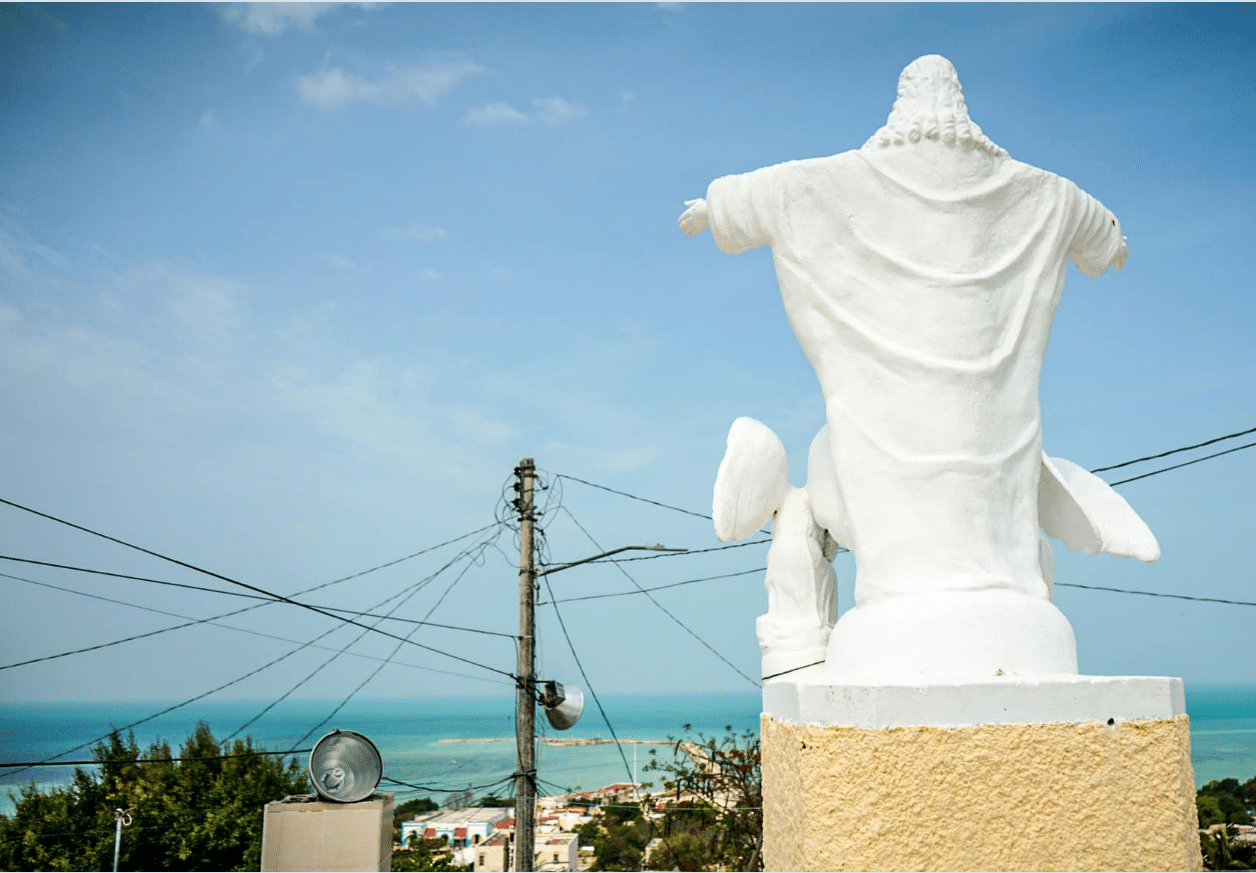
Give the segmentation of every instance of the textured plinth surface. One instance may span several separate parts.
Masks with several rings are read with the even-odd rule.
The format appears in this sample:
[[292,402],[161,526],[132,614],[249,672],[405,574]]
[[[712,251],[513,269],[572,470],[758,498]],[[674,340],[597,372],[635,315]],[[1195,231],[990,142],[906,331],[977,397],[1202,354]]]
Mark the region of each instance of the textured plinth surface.
[[955,726],[902,726],[878,728],[792,724],[766,713],[762,717],[765,861],[768,870],[1200,870],[1200,860],[1187,716],[1127,720]]

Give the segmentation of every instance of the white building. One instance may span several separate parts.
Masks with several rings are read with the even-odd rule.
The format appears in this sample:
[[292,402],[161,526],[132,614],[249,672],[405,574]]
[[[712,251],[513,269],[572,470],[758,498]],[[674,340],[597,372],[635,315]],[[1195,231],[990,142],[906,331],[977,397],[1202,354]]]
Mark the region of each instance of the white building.
[[[570,833],[537,834],[534,843],[534,869],[540,873],[567,873],[579,870],[579,851],[577,835]],[[509,870],[512,864],[512,836],[499,832],[474,848],[473,870],[477,873],[502,873]]]
[[456,849],[477,845],[486,840],[494,833],[493,826],[510,815],[511,810],[507,808],[485,807],[473,807],[432,813],[401,824],[401,839],[404,846],[410,835],[415,833],[419,838],[444,840],[447,844]]

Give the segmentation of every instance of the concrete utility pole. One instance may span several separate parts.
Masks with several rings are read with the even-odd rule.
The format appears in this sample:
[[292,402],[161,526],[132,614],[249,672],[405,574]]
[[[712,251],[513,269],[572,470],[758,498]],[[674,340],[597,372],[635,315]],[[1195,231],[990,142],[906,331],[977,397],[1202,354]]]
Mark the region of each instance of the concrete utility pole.
[[534,616],[536,574],[533,561],[534,518],[533,511],[535,466],[532,458],[524,458],[516,469],[521,551],[519,577],[520,595],[520,622],[517,676],[517,760],[515,822],[514,871],[532,871],[535,825],[536,766],[535,761],[535,639]]

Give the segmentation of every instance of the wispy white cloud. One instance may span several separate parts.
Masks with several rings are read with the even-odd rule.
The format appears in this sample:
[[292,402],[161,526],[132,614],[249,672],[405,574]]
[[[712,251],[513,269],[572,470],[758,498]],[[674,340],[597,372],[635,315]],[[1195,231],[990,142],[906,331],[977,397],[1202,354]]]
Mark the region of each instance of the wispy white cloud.
[[509,104],[504,102],[497,102],[470,108],[464,115],[464,121],[471,124],[486,125],[525,122],[529,119],[527,115]]
[[472,62],[437,62],[424,65],[391,67],[383,77],[371,79],[349,72],[340,67],[331,67],[298,77],[297,88],[303,100],[316,108],[326,111],[340,109],[353,103],[394,104],[417,100],[430,106],[468,77],[483,71],[482,67]]
[[533,98],[529,104],[529,110],[525,112],[506,102],[496,102],[473,107],[464,114],[463,122],[485,126],[506,123],[526,123],[534,120],[553,125],[581,119],[588,115],[588,109],[581,103],[560,97]]
[[[452,480],[477,468],[476,453],[519,435],[498,398],[467,394],[458,387],[460,375],[485,370],[475,358],[429,349],[410,349],[400,354],[346,345],[338,329],[335,301],[319,300],[272,321],[248,306],[257,289],[182,261],[117,262],[90,250],[75,258],[30,240],[23,232],[0,232],[0,274],[26,293],[0,303],[0,397],[39,392],[50,417],[87,407],[144,422],[154,432],[180,435],[180,445],[201,446],[204,422],[270,422],[283,439],[351,448],[370,464],[394,465],[418,476]],[[248,439],[214,446],[214,451],[236,462]],[[404,229],[410,238],[444,234],[443,229],[418,224]],[[112,303],[85,307],[89,288],[98,296],[107,290]],[[75,301],[76,306],[50,307],[37,302],[50,296]],[[503,374],[482,377],[495,383],[508,381]],[[420,271],[419,278],[439,278],[435,271]]]
[[198,121],[198,128],[201,130],[211,130],[217,127],[218,123],[213,109],[209,109],[202,113]]
[[217,347],[224,345],[241,326],[240,308],[237,301],[240,287],[235,283],[213,277],[173,274],[159,265],[156,269],[163,273],[169,291],[164,303],[166,311],[175,319],[186,335],[199,345],[211,345]]
[[61,272],[66,268],[68,261],[61,253],[26,237],[6,230],[0,230],[0,268],[16,279],[27,280],[31,278],[35,271],[46,270]]
[[535,113],[538,118],[546,123],[553,124],[584,118],[589,113],[582,104],[559,97],[547,97],[545,98],[536,98],[531,101]]
[[413,222],[402,226],[388,228],[380,233],[381,239],[396,241],[410,241],[424,243],[432,243],[449,237],[449,231],[439,226]]
[[248,32],[270,36],[276,36],[289,29],[311,30],[319,18],[339,8],[356,8],[367,11],[382,4],[374,3],[254,2],[244,3],[230,3],[219,8],[225,20]]

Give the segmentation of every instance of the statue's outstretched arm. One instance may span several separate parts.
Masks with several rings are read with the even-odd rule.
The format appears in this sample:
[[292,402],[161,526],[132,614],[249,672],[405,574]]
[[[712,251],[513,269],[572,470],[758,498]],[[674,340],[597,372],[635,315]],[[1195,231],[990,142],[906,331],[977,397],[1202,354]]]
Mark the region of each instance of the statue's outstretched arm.
[[695,236],[708,228],[708,216],[707,203],[705,199],[700,198],[693,200],[685,201],[686,211],[679,217],[678,222],[681,229],[686,235]]

